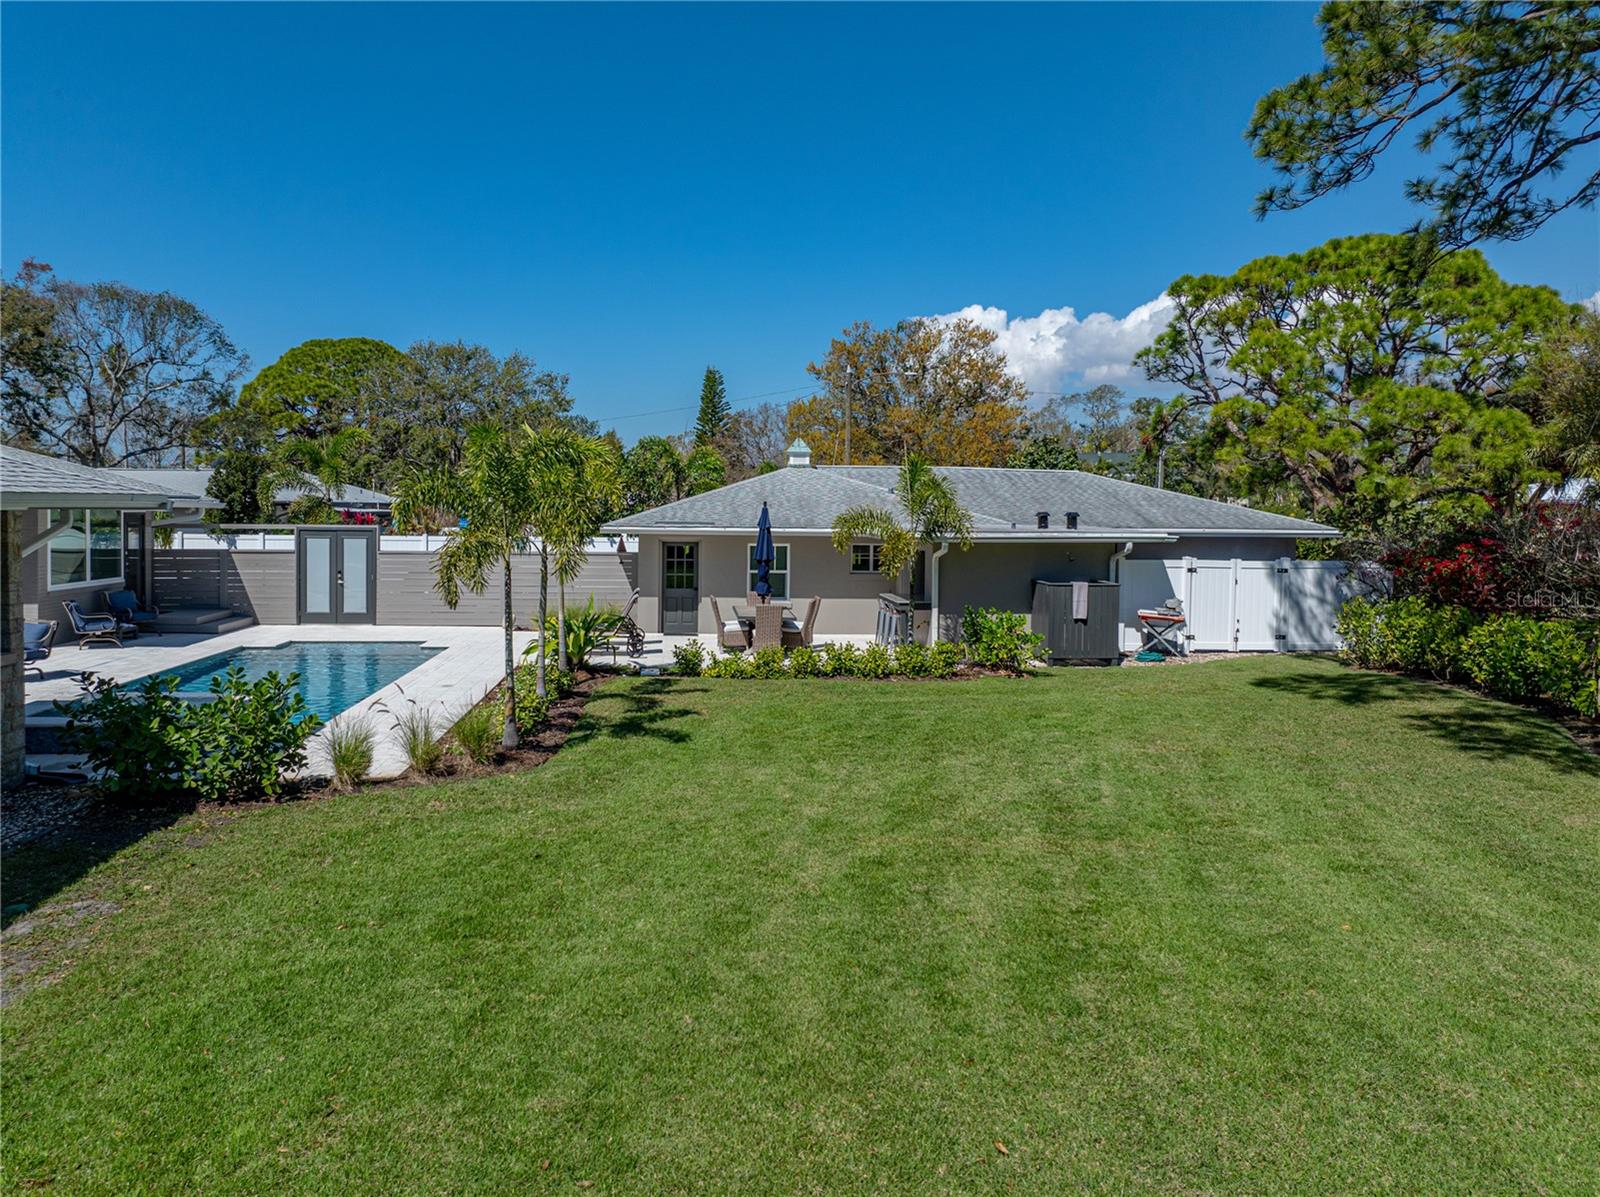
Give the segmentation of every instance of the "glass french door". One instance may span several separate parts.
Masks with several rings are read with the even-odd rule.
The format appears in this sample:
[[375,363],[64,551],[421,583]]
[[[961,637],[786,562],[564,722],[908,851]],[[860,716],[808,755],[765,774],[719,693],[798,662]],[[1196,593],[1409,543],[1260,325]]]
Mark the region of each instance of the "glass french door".
[[376,564],[377,543],[375,530],[306,529],[299,531],[297,539],[299,620],[303,623],[375,623]]

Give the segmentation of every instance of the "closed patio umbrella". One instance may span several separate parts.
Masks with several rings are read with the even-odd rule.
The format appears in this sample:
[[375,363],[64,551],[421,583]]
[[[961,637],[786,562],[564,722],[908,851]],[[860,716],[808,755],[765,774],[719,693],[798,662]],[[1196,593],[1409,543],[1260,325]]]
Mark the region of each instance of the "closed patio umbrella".
[[755,591],[761,602],[767,602],[771,593],[770,572],[775,560],[775,552],[773,543],[770,518],[767,505],[764,500],[758,522],[753,564],[757,575]]

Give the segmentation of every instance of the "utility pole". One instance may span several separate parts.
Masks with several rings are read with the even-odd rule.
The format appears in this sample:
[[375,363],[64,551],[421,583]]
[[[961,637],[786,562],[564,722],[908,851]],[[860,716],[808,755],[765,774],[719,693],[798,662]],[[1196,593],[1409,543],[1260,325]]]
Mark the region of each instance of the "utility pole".
[[851,464],[850,449],[851,419],[851,398],[853,387],[853,368],[847,363],[845,367],[846,380],[844,402],[844,462],[847,466]]

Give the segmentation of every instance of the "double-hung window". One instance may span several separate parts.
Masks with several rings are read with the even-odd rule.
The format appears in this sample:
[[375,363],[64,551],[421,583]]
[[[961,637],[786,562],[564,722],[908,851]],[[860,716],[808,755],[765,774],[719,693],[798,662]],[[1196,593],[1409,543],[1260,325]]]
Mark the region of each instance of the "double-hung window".
[[67,528],[51,539],[48,546],[49,587],[55,589],[95,582],[121,581],[123,573],[122,521],[120,511],[113,509],[53,509],[48,513],[51,525],[68,520]]
[[850,568],[852,573],[875,573],[880,571],[880,555],[882,546],[878,543],[853,543],[851,547],[851,564]]
[[[774,549],[774,562],[769,571],[769,580],[772,598],[786,601],[790,598],[789,573],[789,544],[775,544]],[[752,542],[747,548],[748,582],[747,592],[754,593],[758,577],[758,572],[755,560],[755,546]]]

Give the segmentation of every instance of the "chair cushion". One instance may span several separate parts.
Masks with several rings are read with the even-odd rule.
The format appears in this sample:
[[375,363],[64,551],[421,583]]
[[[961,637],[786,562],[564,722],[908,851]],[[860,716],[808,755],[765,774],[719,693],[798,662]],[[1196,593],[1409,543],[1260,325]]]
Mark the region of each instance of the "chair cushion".
[[743,633],[743,626],[738,620],[728,620],[723,623],[722,627],[725,632]]

